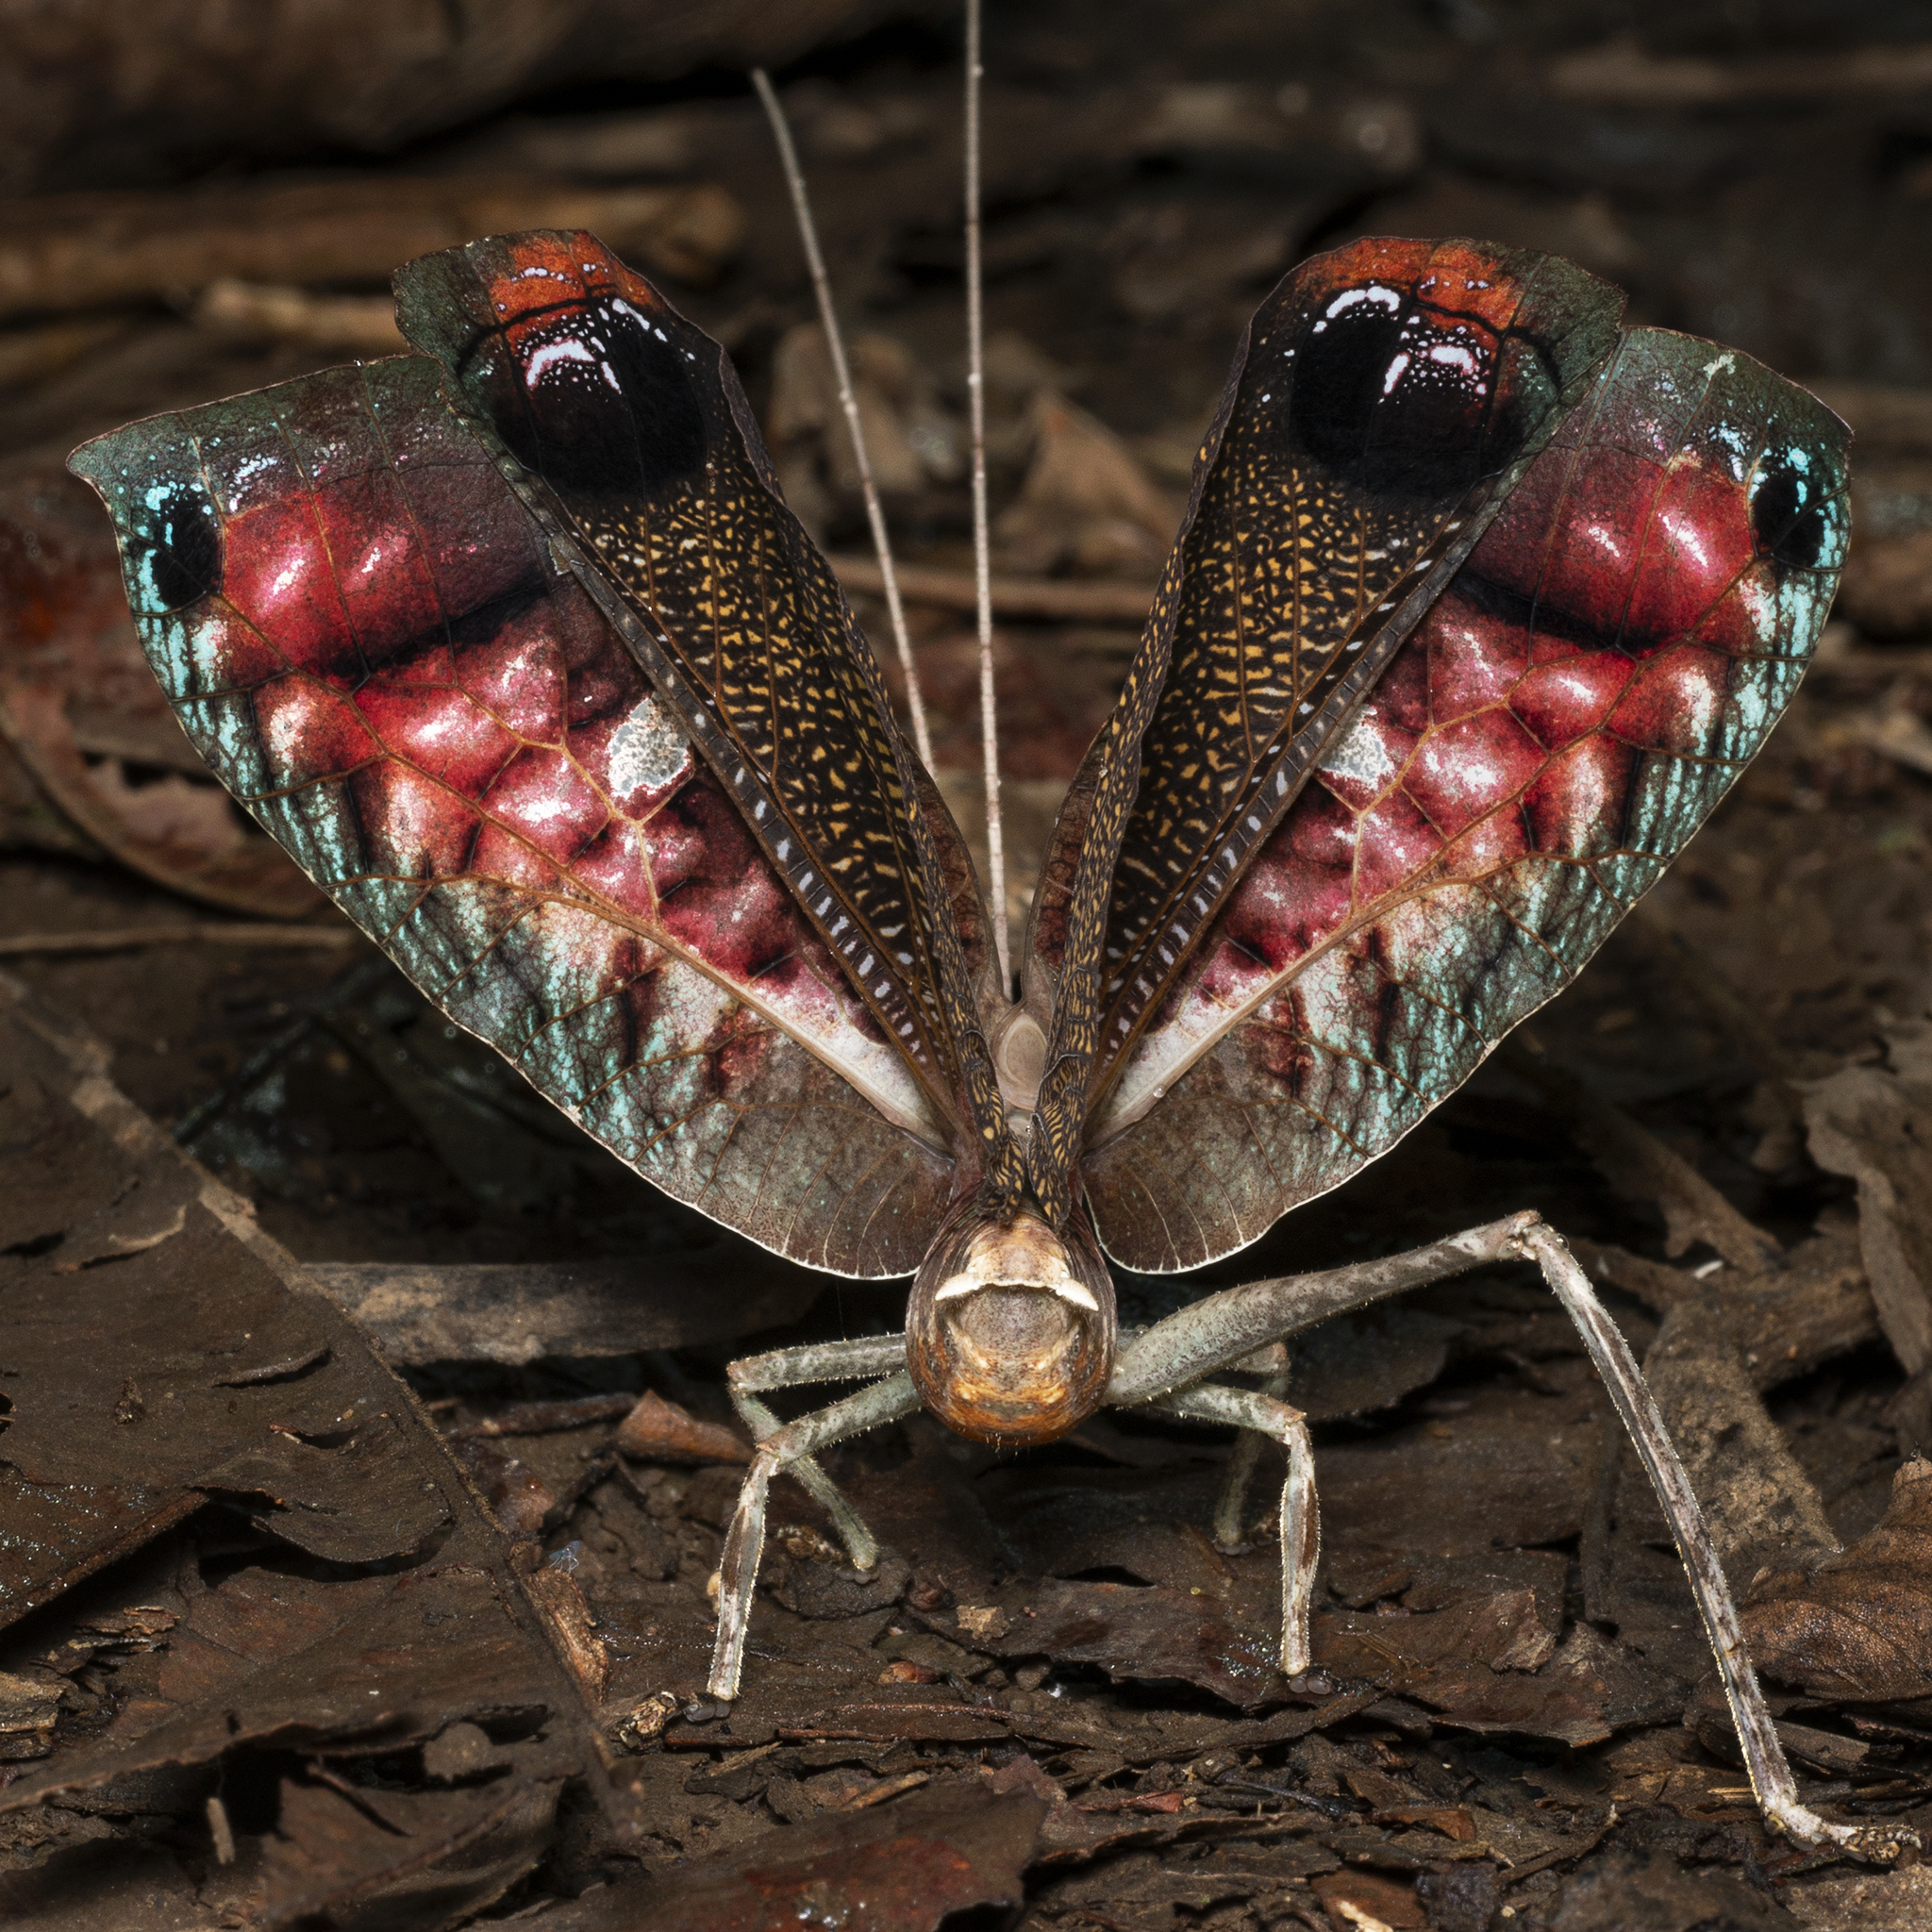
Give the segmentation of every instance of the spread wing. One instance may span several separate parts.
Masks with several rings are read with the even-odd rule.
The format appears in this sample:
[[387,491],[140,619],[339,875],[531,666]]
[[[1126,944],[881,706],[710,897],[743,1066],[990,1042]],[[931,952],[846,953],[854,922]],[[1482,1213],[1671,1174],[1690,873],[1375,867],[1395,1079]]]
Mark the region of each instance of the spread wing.
[[987,969],[976,924],[962,939],[931,816],[940,811],[893,724],[878,669],[826,565],[781,500],[749,408],[724,352],[589,235],[535,231],[422,258],[398,273],[399,321],[411,341],[441,361],[458,405],[498,455],[504,476],[631,649],[851,980],[942,1114],[958,1124],[962,1180],[981,1177],[997,1210],[1016,1203],[1023,1177],[981,1029],[976,983]]
[[1253,1241],[1289,1208],[1331,1189],[1387,1149],[1467,1077],[1510,1028],[1563,988],[1688,841],[1760,744],[1791,696],[1827,613],[1847,534],[1845,430],[1821,404],[1741,356],[1660,330],[1628,332],[1586,403],[1566,419],[1341,737],[1322,750],[1311,780],[1213,910],[1191,964],[1135,1038],[1089,1122],[1083,1177],[1103,1242],[1125,1266],[1157,1271],[1195,1266]]
[[[502,1051],[550,1098],[654,1183],[781,1254],[851,1274],[892,1274],[917,1266],[955,1189],[957,1125],[842,968],[685,724],[573,575],[554,569],[545,541],[485,449],[450,410],[434,362],[411,357],[327,373],[208,407],[137,424],[82,446],[71,465],[100,492],[117,526],[130,603],[147,653],[189,735],[235,795],[446,1013]],[[958,861],[953,915],[971,923],[977,902]]]
[[1204,945],[1217,908],[1278,825],[1303,786],[1614,344],[1622,297],[1613,290],[1557,258],[1468,242],[1364,241],[1301,265],[1261,305],[1240,347],[1218,419],[1197,460],[1193,498],[1122,699],[1077,779],[1037,895],[1030,950],[1054,986],[1053,1022],[1027,1163],[1041,1199],[1063,1215],[1089,1111],[1102,1103],[1162,1002]]

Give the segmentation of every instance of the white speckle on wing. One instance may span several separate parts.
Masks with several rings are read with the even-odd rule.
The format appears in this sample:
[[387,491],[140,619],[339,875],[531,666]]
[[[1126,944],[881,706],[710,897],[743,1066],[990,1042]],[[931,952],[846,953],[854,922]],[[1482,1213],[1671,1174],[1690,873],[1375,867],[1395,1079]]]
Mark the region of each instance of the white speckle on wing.
[[608,765],[611,790],[621,795],[641,789],[657,791],[673,782],[685,768],[690,757],[689,743],[675,721],[653,695],[647,694],[637,704],[612,735]]

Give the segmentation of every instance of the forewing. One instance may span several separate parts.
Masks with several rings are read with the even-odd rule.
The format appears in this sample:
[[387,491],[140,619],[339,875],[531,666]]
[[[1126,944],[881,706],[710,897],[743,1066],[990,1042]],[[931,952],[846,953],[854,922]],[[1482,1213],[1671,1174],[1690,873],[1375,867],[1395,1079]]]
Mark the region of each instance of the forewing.
[[958,1143],[969,1164],[989,1167],[1002,1201],[1016,1199],[1020,1169],[982,1037],[974,991],[976,927],[962,936],[946,895],[946,868],[874,659],[826,564],[780,498],[756,426],[724,352],[589,235],[540,232],[482,242],[409,263],[397,276],[400,322],[408,339],[441,360],[459,404],[501,454],[503,473],[667,698],[817,930],[942,1110],[972,1129]]
[[810,924],[677,719],[574,577],[552,569],[544,541],[482,446],[449,410],[433,361],[401,357],[132,425],[82,446],[71,465],[102,494],[119,532],[129,599],[149,658],[191,738],[232,792],[442,1010],[506,1054],[547,1097],[665,1191],[792,1258],[855,1274],[889,1274],[915,1267],[952,1191],[951,1129]]
[[1320,760],[1614,344],[1622,297],[1612,289],[1557,258],[1474,243],[1371,240],[1313,258],[1288,275],[1257,311],[1240,348],[1218,420],[1199,456],[1192,501],[1121,702],[1091,753],[1037,894],[1033,949],[1055,981],[1055,1018],[1028,1161],[1038,1191],[1061,1202],[1088,1108],[1099,1101],[1143,1027],[1197,950],[1217,909]]
[[1591,399],[1563,424],[1213,921],[1195,963],[1140,1039],[1091,1122],[1083,1175],[1104,1243],[1125,1266],[1164,1271],[1203,1263],[1255,1240],[1289,1208],[1329,1190],[1386,1150],[1473,1072],[1506,1032],[1568,983],[1638,896],[1653,884],[1753,756],[1790,698],[1828,611],[1847,532],[1844,428],[1821,404],[1741,356],[1660,330],[1627,333]]

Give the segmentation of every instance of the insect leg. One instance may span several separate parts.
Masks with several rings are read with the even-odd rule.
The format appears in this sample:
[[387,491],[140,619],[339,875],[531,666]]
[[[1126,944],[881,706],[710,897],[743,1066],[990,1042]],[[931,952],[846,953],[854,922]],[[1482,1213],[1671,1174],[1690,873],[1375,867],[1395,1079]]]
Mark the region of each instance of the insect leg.
[[1107,1395],[1110,1405],[1145,1405],[1193,1389],[1205,1376],[1241,1362],[1265,1343],[1287,1337],[1346,1310],[1491,1261],[1535,1260],[1574,1323],[1639,1453],[1671,1525],[1724,1682],[1754,1790],[1766,1819],[1800,1842],[1834,1844],[1857,1857],[1887,1863],[1918,1839],[1907,1826],[1834,1824],[1797,1803],[1796,1788],[1746,1653],[1734,1604],[1689,1479],[1629,1348],[1558,1236],[1534,1211],[1525,1211],[1401,1255],[1325,1272],[1245,1285],[1205,1298],[1142,1332],[1124,1345]]
[[[877,1543],[851,1503],[821,1468],[815,1457],[807,1456],[795,1461],[785,1471],[825,1509],[855,1570],[869,1573],[875,1568],[878,1558]],[[734,1389],[731,1393],[735,1407],[753,1431],[754,1440],[761,1443],[784,1426],[774,1413],[753,1394]]]
[[[1243,1426],[1237,1438],[1213,1518],[1213,1538],[1219,1546],[1229,1551],[1243,1542],[1247,1491],[1259,1459],[1265,1431]],[[1289,1382],[1289,1365],[1286,1345],[1277,1343],[1233,1366],[1238,1370],[1262,1375],[1259,1392],[1277,1399],[1285,1395]]]
[[[1282,1576],[1281,1669],[1290,1676],[1301,1675],[1311,1668],[1308,1618],[1319,1553],[1320,1530],[1312,1446],[1304,1416],[1274,1392],[1201,1384],[1147,1401],[1144,1407],[1193,1420],[1231,1424],[1243,1431],[1238,1446],[1270,1436],[1283,1444],[1289,1461],[1279,1507]],[[1270,1379],[1286,1381],[1285,1370]]]
[[1517,1242],[1524,1229],[1541,1223],[1534,1212],[1524,1212],[1403,1254],[1321,1273],[1253,1282],[1208,1296],[1124,1341],[1106,1399],[1111,1405],[1129,1406],[1194,1383],[1238,1364],[1257,1351],[1338,1314],[1488,1262],[1524,1258]]
[[909,1376],[901,1371],[817,1412],[783,1424],[759,1443],[742,1486],[721,1559],[717,1635],[708,1689],[712,1697],[728,1702],[737,1694],[754,1589],[763,1543],[767,1494],[772,1477],[816,1450],[918,1409],[920,1402]]
[[[813,1381],[884,1377],[904,1365],[905,1347],[903,1335],[804,1345],[734,1362],[727,1372],[732,1402],[760,1444],[782,1426],[776,1415],[751,1391]],[[786,1470],[825,1510],[855,1569],[868,1573],[877,1565],[877,1543],[852,1505],[811,1457],[802,1457]]]
[[1796,1787],[1749,1658],[1729,1589],[1690,1481],[1628,1344],[1601,1304],[1583,1271],[1557,1234],[1539,1220],[1518,1236],[1518,1250],[1534,1258],[1579,1331],[1645,1469],[1669,1522],[1719,1669],[1743,1753],[1748,1776],[1765,1817],[1790,1838],[1807,1843],[1829,1842],[1859,1857],[1889,1863],[1918,1838],[1908,1827],[1888,1824],[1850,1826],[1830,1823],[1798,1803]]

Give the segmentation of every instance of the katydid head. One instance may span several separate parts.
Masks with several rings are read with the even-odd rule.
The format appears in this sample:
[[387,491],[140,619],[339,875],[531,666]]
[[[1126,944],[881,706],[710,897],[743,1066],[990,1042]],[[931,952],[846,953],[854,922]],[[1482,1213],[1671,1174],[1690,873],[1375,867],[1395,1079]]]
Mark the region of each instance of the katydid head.
[[1076,1426],[1100,1406],[1111,1375],[1118,1330],[1112,1283],[1092,1234],[1077,1210],[1059,1232],[1029,1206],[1003,1224],[969,1202],[936,1239],[913,1284],[908,1313],[908,1366],[924,1406],[950,1428],[967,1438],[1002,1444],[1048,1442]]

